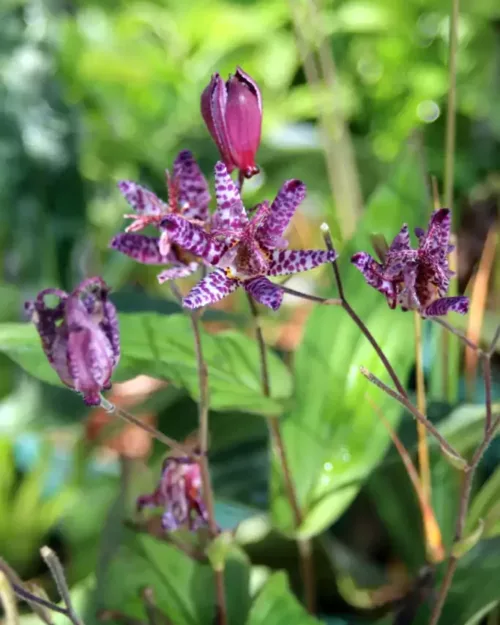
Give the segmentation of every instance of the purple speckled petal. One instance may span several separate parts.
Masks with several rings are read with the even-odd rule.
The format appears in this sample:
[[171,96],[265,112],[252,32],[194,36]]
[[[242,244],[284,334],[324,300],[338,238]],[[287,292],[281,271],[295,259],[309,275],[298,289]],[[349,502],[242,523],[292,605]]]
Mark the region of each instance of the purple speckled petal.
[[428,229],[426,234],[420,241],[420,249],[434,261],[439,265],[447,264],[447,258],[451,228],[451,213],[449,209],[443,208],[433,212],[430,219]]
[[[66,292],[58,289],[49,288],[44,290],[39,293],[34,301],[26,302],[25,308],[36,328],[41,340],[43,350],[50,364],[54,365],[54,348],[60,349],[61,338],[60,336],[61,332],[58,331],[59,323],[64,317],[65,302],[69,296]],[[55,296],[59,300],[53,308],[48,306],[45,302],[45,296]],[[59,343],[59,348],[55,343]]]
[[420,305],[420,301],[417,294],[416,285],[418,265],[416,261],[411,261],[403,269],[402,275],[403,283],[398,282],[396,288],[398,292],[398,296],[397,301],[403,310],[419,309]]
[[118,319],[116,309],[112,302],[108,298],[110,289],[101,277],[96,276],[86,279],[75,288],[72,295],[81,299],[93,323],[97,324],[103,331],[110,344],[113,357],[113,369],[117,364],[120,357],[120,341]]
[[462,314],[466,314],[469,309],[469,298],[462,296],[458,296],[454,297],[449,297],[438,299],[421,311],[422,316],[428,317],[435,316],[443,316],[452,311]]
[[217,269],[202,280],[194,287],[183,300],[183,304],[186,308],[193,309],[199,308],[219,301],[234,291],[240,284],[239,280],[233,279],[228,277],[223,269]]
[[371,286],[386,296],[388,303],[391,308],[395,308],[396,304],[396,291],[395,284],[391,281],[384,278],[383,272],[384,268],[374,259],[368,253],[360,252],[355,254],[351,257],[351,261],[363,275],[367,284]]
[[215,188],[217,204],[217,208],[213,216],[213,229],[223,231],[242,230],[248,222],[248,218],[238,190],[236,185],[231,178],[224,163],[219,161],[215,167]]
[[271,256],[270,268],[267,274],[273,276],[293,274],[298,272],[307,271],[325,263],[334,261],[337,255],[335,251],[319,250],[282,250],[278,251],[274,251]]
[[68,366],[73,382],[75,390],[82,393],[85,401],[88,405],[96,405],[100,403],[99,395],[102,389],[108,386],[113,369],[114,354],[110,343],[103,330],[98,324],[93,322],[84,304],[77,294],[72,294],[66,303],[66,320],[68,330],[67,351]]
[[210,196],[208,184],[193,156],[190,151],[184,150],[179,153],[174,163],[173,169],[174,177],[178,186],[178,200],[184,216],[189,219],[193,219],[205,222],[208,220],[209,214],[208,208],[210,200]]
[[409,234],[409,230],[407,224],[404,224],[398,234],[394,239],[391,244],[387,253],[389,254],[393,253],[397,253],[403,251],[407,251],[411,249],[410,242]]
[[275,247],[265,244],[267,240],[275,241],[280,239],[284,233],[296,209],[304,199],[306,194],[306,186],[299,180],[292,179],[285,182],[281,188],[272,204],[269,215],[259,231],[258,237],[261,242],[268,247]]
[[407,265],[415,262],[419,253],[412,249],[410,244],[409,231],[408,226],[404,224],[399,233],[394,239],[387,252],[383,268],[384,277],[389,280],[399,280],[403,278],[404,272]]
[[260,303],[273,310],[278,310],[281,305],[283,297],[283,291],[276,285],[263,276],[260,276],[243,282],[242,285],[251,296]]
[[126,180],[118,182],[118,187],[125,198],[135,211],[143,215],[155,216],[160,215],[169,211],[169,206],[154,194],[154,193],[132,181]]
[[165,255],[161,253],[159,246],[159,240],[158,238],[132,233],[122,233],[115,236],[110,242],[109,247],[118,251],[143,264],[158,265],[167,264],[178,260],[175,254],[171,251]]
[[192,223],[181,216],[177,215],[171,215],[162,220],[161,229],[167,232],[170,240],[176,243],[182,248],[203,259],[210,264],[216,265],[227,248],[223,241],[219,241],[208,233],[201,227]]
[[170,280],[172,280],[187,277],[196,271],[200,264],[195,262],[191,262],[186,265],[182,265],[170,268],[163,271],[157,276],[158,282],[162,284]]

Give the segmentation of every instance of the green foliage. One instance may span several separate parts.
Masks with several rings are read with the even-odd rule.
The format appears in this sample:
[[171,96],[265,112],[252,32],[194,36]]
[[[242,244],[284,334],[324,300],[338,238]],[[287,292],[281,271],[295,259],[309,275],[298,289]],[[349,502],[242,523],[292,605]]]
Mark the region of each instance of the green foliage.
[[[174,547],[145,535],[137,535],[127,530],[125,538],[108,570],[104,594],[105,608],[116,609],[139,618],[143,617],[144,607],[140,594],[145,587],[151,587],[154,591],[158,606],[177,625],[211,625],[213,621],[214,597],[213,573],[209,565],[195,562]],[[249,607],[249,562],[241,551],[233,550],[226,559],[225,576],[229,618],[236,625],[244,625]]]
[[[307,537],[320,533],[341,515],[356,495],[371,471],[380,461],[389,443],[389,435],[378,419],[366,396],[371,397],[393,425],[397,424],[401,410],[394,401],[372,390],[368,382],[358,371],[361,364],[378,376],[388,377],[372,347],[340,307],[317,307],[309,317],[302,343],[296,354],[294,371],[295,389],[293,408],[283,423],[286,446],[305,517],[299,533]],[[347,298],[379,343],[401,379],[405,379],[413,360],[412,316],[400,312],[390,313],[383,298],[375,291],[363,289],[363,278],[350,268],[349,259],[353,250],[369,249],[368,240],[382,208],[391,207],[390,217],[384,221],[385,233],[392,237],[404,221],[418,223],[426,208],[426,195],[415,151],[409,147],[396,167],[390,180],[375,191],[368,205],[363,226],[355,238],[342,253],[339,263]],[[275,463],[273,489],[273,515],[278,526],[290,533],[293,526],[285,493],[279,479],[279,470]],[[331,330],[342,327],[342,332]]]
[[282,622],[292,625],[314,625],[319,623],[318,620],[310,616],[291,593],[286,577],[283,573],[276,573],[268,580],[260,592],[252,606],[247,623],[247,625],[271,625]]
[[[263,396],[260,382],[258,349],[254,341],[240,333],[233,331],[227,331],[214,335],[203,333],[202,338],[205,359],[208,367],[211,404],[212,409],[227,410],[243,410],[257,414],[270,415],[279,414],[283,409],[283,402],[290,396],[291,390],[290,376],[285,366],[275,354],[270,354],[269,363],[271,375],[276,382],[271,399]],[[120,315],[122,355],[116,377],[119,381],[129,379],[139,374],[149,374],[170,381],[176,385],[185,388],[197,399],[199,391],[197,366],[190,320],[184,315],[163,316],[145,313]],[[48,363],[41,349],[39,338],[32,325],[11,323],[0,325],[0,348],[32,375],[51,384],[62,384]]]

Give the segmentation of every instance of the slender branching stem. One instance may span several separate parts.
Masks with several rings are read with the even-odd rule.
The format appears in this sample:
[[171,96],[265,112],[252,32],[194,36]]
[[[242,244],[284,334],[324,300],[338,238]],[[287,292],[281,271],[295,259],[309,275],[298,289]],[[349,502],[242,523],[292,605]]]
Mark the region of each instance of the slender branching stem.
[[[500,415],[492,415],[491,381],[491,359],[499,333],[497,332],[488,350],[483,356],[483,368],[485,380],[485,398],[486,414],[483,438],[468,464],[468,469],[464,474],[459,499],[458,513],[455,530],[454,543],[460,542],[464,538],[464,534],[475,472],[486,450],[494,437],[497,430],[500,425]],[[458,564],[458,559],[452,551],[449,557],[441,586],[431,616],[429,625],[437,625],[447,598]]]
[[419,422],[423,424],[427,431],[436,439],[443,450],[450,456],[454,458],[457,462],[466,467],[468,463],[446,440],[429,420],[405,397],[397,393],[364,367],[360,367],[360,372],[373,384],[382,390],[388,395],[396,400],[410,412]]
[[[209,469],[208,460],[209,428],[208,430],[209,404],[208,370],[204,360],[199,320],[196,313],[191,313],[190,317],[195,341],[195,348],[198,370],[200,398],[199,403],[199,434],[200,464],[204,497],[207,509],[209,529],[211,537],[215,538],[219,532],[215,517],[214,498]],[[218,625],[227,625],[227,611],[224,578],[224,570],[214,569],[216,596],[216,613]]]
[[[199,395],[198,409],[199,429],[199,459],[204,497],[207,510],[209,531],[212,538],[216,537],[219,532],[215,517],[214,497],[209,468],[208,459],[209,433],[209,401],[208,370],[204,359],[199,318],[199,311],[189,312],[193,333],[198,373]],[[227,625],[227,614],[226,599],[223,569],[214,569],[216,597],[216,625]],[[182,296],[175,283],[171,282],[171,289],[178,301],[182,303]],[[242,179],[239,183],[242,187]]]
[[[373,336],[364,323],[350,305],[346,298],[337,262],[334,260],[331,264],[340,299],[342,303],[341,305],[371,344],[392,380],[398,391],[402,396],[408,399],[407,393],[404,387],[391,364]],[[322,230],[326,246],[329,251],[334,251],[334,247],[327,224],[322,224]]]
[[59,594],[65,605],[67,610],[67,616],[74,625],[84,625],[82,620],[79,617],[74,608],[63,567],[58,557],[54,551],[47,546],[43,546],[39,552],[47,565],[56,584]]
[[341,299],[336,298],[324,298],[317,296],[301,292],[290,288],[280,284],[276,284],[283,292],[296,297],[303,299],[321,304],[330,305],[342,305]]
[[449,332],[453,334],[459,338],[466,346],[472,349],[480,354],[484,353],[482,349],[476,344],[472,341],[461,331],[450,324],[444,319],[437,317],[433,317],[432,321],[442,326]]
[[[302,522],[302,515],[295,488],[288,460],[278,417],[270,417],[268,420],[272,443],[275,449],[281,466],[286,493],[293,515],[295,528],[299,528]],[[298,544],[302,581],[303,581],[306,606],[310,613],[315,613],[316,598],[312,545],[310,539],[299,539]],[[262,389],[265,396],[269,398],[271,391],[266,348],[256,304],[248,294],[248,300],[254,323],[257,342],[259,350]]]
[[135,417],[129,413],[110,402],[102,396],[100,406],[109,413],[117,416],[127,422],[140,428],[145,431],[157,440],[172,449],[183,453],[184,455],[193,456],[193,450],[173,439],[165,435],[155,428]]

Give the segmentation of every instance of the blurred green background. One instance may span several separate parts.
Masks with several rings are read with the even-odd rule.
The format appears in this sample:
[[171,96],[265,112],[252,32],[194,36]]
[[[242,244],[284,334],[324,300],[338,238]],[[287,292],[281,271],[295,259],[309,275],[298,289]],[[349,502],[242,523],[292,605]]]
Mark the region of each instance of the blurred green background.
[[[207,582],[206,568],[187,561],[171,547],[125,529],[124,520],[133,518],[135,496],[153,487],[164,451],[130,428],[117,432],[103,413],[88,413],[76,395],[54,385],[55,378],[45,366],[37,337],[24,327],[23,301],[49,285],[69,289],[85,276],[101,274],[112,287],[121,319],[124,358],[116,379],[134,381],[115,387],[111,398],[179,439],[196,429],[196,379],[189,327],[167,286],[156,284],[157,268],[138,265],[106,248],[111,237],[124,228],[123,214],[129,211],[115,184],[122,178],[135,179],[165,197],[165,174],[180,149],[191,149],[209,180],[218,155],[199,114],[199,96],[215,70],[226,76],[239,64],[260,84],[264,102],[263,141],[257,158],[263,172],[244,187],[246,206],[274,196],[284,179],[298,177],[308,185],[308,196],[288,231],[292,247],[322,246],[319,223],[328,221],[341,254],[340,265],[349,299],[380,342],[411,392],[415,391],[412,316],[387,311],[382,297],[368,289],[347,260],[354,250],[370,250],[369,234],[379,232],[392,239],[403,222],[424,227],[432,208],[431,176],[442,196],[447,108],[450,2],[438,0],[289,0],[92,1],[2,0],[0,18],[0,554],[26,579],[33,579],[53,592],[37,550],[48,543],[59,552],[87,625],[103,607],[145,619],[139,589],[152,583],[160,605],[175,625],[210,623],[209,599],[200,590]],[[314,537],[319,617],[326,624],[408,622],[415,602],[418,623],[427,623],[431,587],[423,574],[425,551],[417,503],[404,468],[371,404],[363,399],[368,391],[412,451],[416,437],[411,419],[356,374],[359,364],[385,377],[366,341],[341,310],[318,308],[288,297],[278,315],[263,312],[266,340],[272,348],[271,400],[261,397],[257,354],[245,298],[239,292],[205,315],[207,350],[212,388],[211,455],[219,524],[228,529],[242,521],[228,566],[231,623],[312,623],[295,602],[280,571],[287,570],[292,589],[300,596],[297,557],[290,514],[276,467],[269,460],[265,414],[280,412],[286,444],[305,520],[300,535]],[[454,211],[459,254],[457,289],[471,295],[486,237],[497,221],[500,184],[500,8],[497,0],[463,0],[459,16]],[[481,465],[470,520],[485,519],[486,537],[461,563],[441,622],[445,625],[499,624],[500,593],[500,446],[494,442]],[[441,334],[427,323],[424,349],[430,416],[464,455],[479,443],[484,415],[482,384],[454,338],[449,342],[450,365],[443,367]],[[432,445],[433,503],[446,546],[452,538],[459,478]],[[500,318],[500,257],[497,249],[482,307],[481,341],[490,339]],[[335,296],[329,270],[321,269],[289,280],[292,288]],[[500,401],[499,367],[493,360],[493,396]],[[162,385],[140,375],[172,380]]]

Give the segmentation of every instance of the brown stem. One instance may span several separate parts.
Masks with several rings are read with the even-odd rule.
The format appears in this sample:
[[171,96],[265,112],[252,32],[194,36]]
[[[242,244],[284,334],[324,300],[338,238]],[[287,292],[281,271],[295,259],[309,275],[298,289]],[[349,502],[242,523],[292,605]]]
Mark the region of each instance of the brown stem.
[[424,425],[428,432],[434,436],[440,445],[449,455],[453,457],[465,467],[468,463],[446,440],[429,420],[405,397],[398,394],[373,374],[364,367],[360,367],[360,371],[369,381],[382,390],[388,395],[393,398],[409,410],[418,421]]
[[[481,459],[494,436],[496,431],[500,424],[500,416],[497,416],[489,430],[485,432],[483,440],[475,452],[469,464],[469,470],[465,473],[460,494],[458,515],[456,525],[454,543],[462,541],[470,499],[474,475],[478,465]],[[454,575],[458,565],[458,558],[451,553],[449,557],[443,580],[430,620],[429,625],[437,625],[439,621]],[[490,401],[490,407],[486,410],[491,412],[491,397],[486,401]]]
[[[376,352],[400,394],[406,399],[408,399],[408,395],[400,380],[389,361],[373,336],[364,323],[352,308],[346,299],[342,282],[337,263],[335,260],[331,263],[339,295],[342,302],[342,306],[370,343]],[[325,243],[329,251],[334,251],[333,241],[325,223],[322,227]]]
[[[209,402],[208,371],[204,360],[201,339],[200,326],[197,313],[191,313],[190,317],[195,341],[195,348],[198,370],[200,396],[199,405],[200,465],[204,496],[207,509],[209,529],[211,537],[215,538],[219,532],[215,518],[214,499],[208,463],[208,424]],[[224,570],[214,569],[216,596],[216,615],[218,625],[227,625],[227,613],[224,580]]]
[[322,304],[331,305],[342,305],[341,299],[331,298],[324,298],[295,290],[280,284],[276,284],[283,292],[299,298]]
[[[302,522],[302,516],[289,464],[278,417],[269,417],[268,422],[273,445],[278,456],[283,475],[286,493],[293,513],[295,529],[299,528]],[[307,609],[311,613],[315,612],[316,595],[312,547],[311,541],[307,539],[298,539],[298,544],[302,578]],[[257,308],[252,298],[248,294],[248,300],[254,323],[260,358],[262,390],[265,396],[270,398],[270,383],[266,348]]]
[[487,353],[490,358],[492,357],[496,349],[497,344],[500,339],[500,325],[499,325],[496,330],[489,349]]
[[481,354],[483,350],[466,336],[466,335],[443,319],[435,317],[431,320],[445,328],[451,333],[458,337],[466,346],[475,351]]
[[191,457],[194,455],[192,449],[165,435],[155,428],[137,418],[110,402],[102,396],[100,406],[110,414],[114,414],[127,422],[140,428],[148,433],[155,439],[169,447]]

